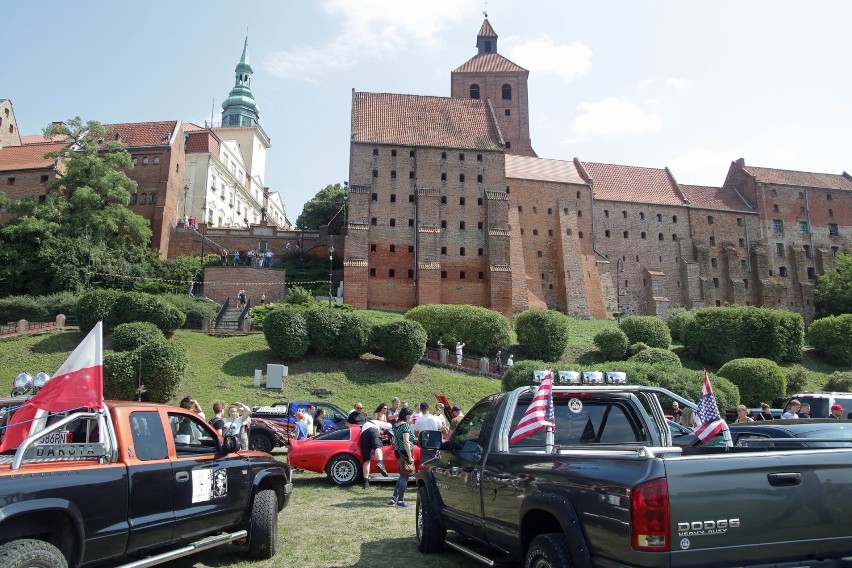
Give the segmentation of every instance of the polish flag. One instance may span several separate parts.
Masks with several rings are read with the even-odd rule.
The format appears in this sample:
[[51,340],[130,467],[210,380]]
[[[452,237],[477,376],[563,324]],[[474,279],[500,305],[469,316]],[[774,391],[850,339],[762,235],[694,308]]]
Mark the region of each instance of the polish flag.
[[23,404],[13,414],[0,447],[0,452],[17,448],[24,440],[44,427],[44,420],[49,414],[83,408],[98,409],[103,406],[103,356],[102,323],[98,322],[85,339],[81,342],[51,379],[38,393]]

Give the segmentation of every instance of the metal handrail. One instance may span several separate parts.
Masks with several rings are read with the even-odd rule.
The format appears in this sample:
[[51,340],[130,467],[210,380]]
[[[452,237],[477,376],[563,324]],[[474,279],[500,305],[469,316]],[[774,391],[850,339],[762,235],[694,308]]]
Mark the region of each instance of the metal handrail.
[[238,319],[237,324],[237,329],[242,329],[243,324],[246,317],[250,309],[251,303],[250,297],[246,302],[246,303]]
[[230,298],[228,296],[216,316],[215,321],[214,328],[218,328],[224,315],[227,311],[229,307],[230,302]]

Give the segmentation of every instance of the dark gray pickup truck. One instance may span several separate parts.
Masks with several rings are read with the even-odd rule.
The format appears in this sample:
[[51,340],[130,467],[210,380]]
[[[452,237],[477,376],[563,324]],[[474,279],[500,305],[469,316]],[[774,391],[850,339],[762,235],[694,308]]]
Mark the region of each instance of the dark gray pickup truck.
[[[416,538],[419,550],[426,553],[440,551],[447,545],[489,565],[508,557],[531,567],[603,567],[852,566],[852,448],[805,449],[673,447],[658,396],[666,396],[694,409],[695,404],[661,388],[619,385],[577,386],[554,387],[555,441],[547,445],[544,431],[511,445],[510,436],[531,401],[534,389],[530,386],[487,397],[473,407],[446,442],[423,438],[423,447],[440,450],[435,458],[423,464],[417,480]],[[447,538],[450,529],[466,539]]]

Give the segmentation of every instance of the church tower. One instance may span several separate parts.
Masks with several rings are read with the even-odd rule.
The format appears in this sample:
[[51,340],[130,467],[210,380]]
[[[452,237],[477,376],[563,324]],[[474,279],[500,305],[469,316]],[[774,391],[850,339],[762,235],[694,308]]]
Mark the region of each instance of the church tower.
[[477,36],[477,44],[478,53],[451,73],[451,96],[455,98],[489,99],[493,107],[504,138],[506,142],[506,153],[523,156],[538,157],[531,145],[529,130],[528,85],[529,71],[519,66],[497,53],[497,35],[486,17]]
[[250,88],[253,71],[249,63],[248,48],[248,40],[246,36],[241,59],[235,69],[235,84],[228,97],[222,104],[222,126],[258,126],[259,112]]

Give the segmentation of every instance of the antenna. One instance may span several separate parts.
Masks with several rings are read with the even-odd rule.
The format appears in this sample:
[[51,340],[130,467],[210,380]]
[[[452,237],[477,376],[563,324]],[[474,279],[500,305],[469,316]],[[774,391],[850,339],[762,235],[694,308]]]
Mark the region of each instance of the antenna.
[[211,114],[210,127],[212,130],[213,126],[213,119],[215,111],[215,97],[213,97],[212,101],[211,110]]

